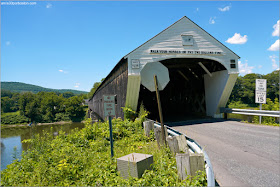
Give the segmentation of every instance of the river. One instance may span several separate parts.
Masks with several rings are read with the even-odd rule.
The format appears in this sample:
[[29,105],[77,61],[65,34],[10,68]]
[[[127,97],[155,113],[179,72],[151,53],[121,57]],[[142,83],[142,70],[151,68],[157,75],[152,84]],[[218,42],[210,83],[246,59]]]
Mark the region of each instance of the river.
[[28,147],[27,143],[22,143],[23,140],[33,138],[31,137],[37,134],[43,135],[43,131],[51,132],[51,126],[53,129],[52,131],[56,136],[60,130],[62,130],[68,134],[71,130],[76,128],[80,129],[84,127],[84,123],[68,123],[66,124],[60,125],[56,124],[48,125],[44,125],[28,127],[27,126],[23,127],[15,127],[5,128],[1,129],[1,170],[5,169],[7,165],[11,164],[15,158],[19,158],[20,159],[22,151],[26,151]]

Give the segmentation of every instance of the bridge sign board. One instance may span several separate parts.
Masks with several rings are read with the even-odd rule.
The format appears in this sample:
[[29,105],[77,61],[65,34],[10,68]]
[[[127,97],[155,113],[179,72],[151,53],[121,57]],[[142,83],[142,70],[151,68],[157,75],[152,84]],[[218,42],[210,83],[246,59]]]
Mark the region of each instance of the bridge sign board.
[[266,87],[267,80],[265,79],[256,79],[256,84],[255,99],[255,103],[265,104],[266,102],[266,89],[267,85]]
[[115,95],[105,95],[103,96],[104,110],[104,115],[105,117],[110,116],[115,116]]

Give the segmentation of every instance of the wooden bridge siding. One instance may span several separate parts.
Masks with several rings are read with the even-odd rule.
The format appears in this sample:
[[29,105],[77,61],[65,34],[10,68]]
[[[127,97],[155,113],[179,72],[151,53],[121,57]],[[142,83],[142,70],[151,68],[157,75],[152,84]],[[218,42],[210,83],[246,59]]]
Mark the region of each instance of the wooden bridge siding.
[[125,59],[121,64],[114,69],[110,76],[106,77],[106,78],[100,87],[96,92],[91,100],[89,104],[91,110],[97,114],[103,119],[104,119],[103,101],[102,102],[103,96],[104,95],[117,95],[116,116],[117,117],[122,117],[123,119],[124,115],[122,107],[125,107],[126,95],[127,91],[128,71],[127,61]]

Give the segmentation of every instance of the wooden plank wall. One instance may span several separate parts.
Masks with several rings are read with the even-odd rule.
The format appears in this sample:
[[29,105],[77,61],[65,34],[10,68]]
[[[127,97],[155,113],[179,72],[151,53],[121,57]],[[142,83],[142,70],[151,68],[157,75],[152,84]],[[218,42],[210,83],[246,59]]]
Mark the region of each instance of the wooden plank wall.
[[106,78],[102,84],[95,93],[92,99],[90,99],[89,104],[89,108],[96,114],[104,120],[103,101],[103,95],[117,95],[116,113],[116,117],[121,117],[123,120],[124,116],[124,115],[122,107],[125,107],[126,95],[127,91],[128,71],[128,67],[127,60],[123,59],[113,70]]

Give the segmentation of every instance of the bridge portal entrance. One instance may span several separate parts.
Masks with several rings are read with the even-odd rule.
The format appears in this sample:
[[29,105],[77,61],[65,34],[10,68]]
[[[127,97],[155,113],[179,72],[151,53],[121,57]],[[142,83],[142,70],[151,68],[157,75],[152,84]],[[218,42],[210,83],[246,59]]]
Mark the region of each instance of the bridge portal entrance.
[[[217,62],[213,60],[198,58],[173,58],[160,61],[162,64],[168,68],[169,72],[170,81],[164,90],[160,91],[160,96],[162,104],[162,108],[164,119],[167,122],[187,120],[192,119],[203,118],[207,116],[206,111],[204,76],[206,73],[199,63],[203,63],[204,68],[205,66],[210,73],[226,70],[224,66]],[[142,103],[150,113],[148,118],[160,121],[159,120],[158,110],[157,105],[156,96],[155,92],[150,91],[141,84],[138,105],[138,109]]]
[[[142,85],[142,79],[145,86],[147,85],[141,74],[151,68],[151,64],[159,62],[168,68],[170,81],[164,89],[160,93],[164,121],[183,120],[206,117],[221,118],[222,114],[220,108],[225,107],[238,75],[238,60],[240,57],[191,20],[185,16],[155,36],[132,51],[123,57],[100,85],[89,102],[89,106],[93,112],[104,118],[103,112],[102,99],[102,95],[117,95],[117,104],[116,102],[117,113],[116,117],[124,117],[122,110],[123,107],[130,107],[133,111],[138,111],[142,102],[150,113],[149,118],[159,121],[156,97],[155,93],[150,91]],[[162,73],[159,69],[154,68],[158,73]]]

